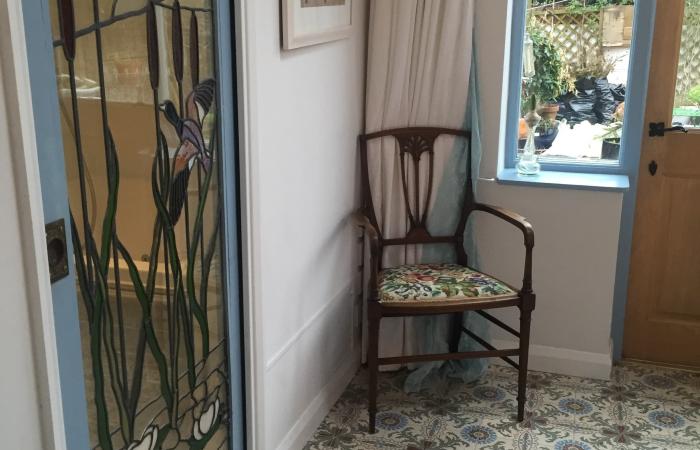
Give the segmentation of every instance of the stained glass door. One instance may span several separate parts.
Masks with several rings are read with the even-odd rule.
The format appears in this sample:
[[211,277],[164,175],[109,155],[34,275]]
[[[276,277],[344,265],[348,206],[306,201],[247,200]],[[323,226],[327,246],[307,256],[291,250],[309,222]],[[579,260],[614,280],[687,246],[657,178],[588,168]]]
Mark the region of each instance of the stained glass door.
[[243,427],[237,249],[236,172],[230,14],[228,2],[210,0],[27,0],[23,1],[45,210],[65,221],[72,249],[71,276],[54,284],[53,294],[68,448],[150,450],[243,448]]

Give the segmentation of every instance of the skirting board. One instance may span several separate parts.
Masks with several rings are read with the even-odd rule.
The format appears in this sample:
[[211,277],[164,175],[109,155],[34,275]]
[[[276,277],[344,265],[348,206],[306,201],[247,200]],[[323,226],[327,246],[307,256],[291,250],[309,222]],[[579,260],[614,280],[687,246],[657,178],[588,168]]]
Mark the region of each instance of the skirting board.
[[336,372],[335,376],[324,387],[301,415],[297,421],[287,434],[279,445],[276,450],[297,450],[302,449],[311,438],[318,427],[336,402],[340,397],[359,369],[360,363],[360,353],[358,347],[352,357],[346,360]]
[[[529,370],[561,374],[565,375],[598,379],[609,380],[612,368],[612,346],[607,353],[594,353],[576,350],[538,345],[530,345],[529,362]],[[517,341],[499,340],[491,340],[492,344],[499,349],[517,348]],[[496,364],[507,364],[503,361],[495,358],[490,361]]]

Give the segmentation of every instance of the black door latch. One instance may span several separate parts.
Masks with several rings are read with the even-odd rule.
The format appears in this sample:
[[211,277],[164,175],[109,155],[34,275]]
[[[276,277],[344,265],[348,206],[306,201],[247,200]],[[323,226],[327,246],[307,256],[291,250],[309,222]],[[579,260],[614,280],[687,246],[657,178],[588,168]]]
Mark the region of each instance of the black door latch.
[[653,123],[649,123],[649,137],[663,137],[666,133],[671,132],[681,132],[686,133],[689,131],[685,127],[681,126],[675,126],[667,128],[665,125],[665,122],[655,122],[657,123],[651,122]]
[[654,160],[652,160],[649,165],[648,168],[651,175],[653,176],[657,173],[658,167],[658,165],[656,161]]

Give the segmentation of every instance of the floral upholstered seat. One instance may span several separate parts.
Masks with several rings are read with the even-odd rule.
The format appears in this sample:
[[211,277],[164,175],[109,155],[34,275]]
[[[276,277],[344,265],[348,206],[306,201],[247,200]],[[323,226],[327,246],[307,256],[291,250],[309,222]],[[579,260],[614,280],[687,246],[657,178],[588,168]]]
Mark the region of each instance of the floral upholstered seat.
[[517,293],[513,288],[494,278],[464,266],[453,264],[420,264],[416,265],[407,265],[386,269],[380,272],[378,281],[379,301],[383,303],[420,303],[441,304],[459,301],[516,297]]

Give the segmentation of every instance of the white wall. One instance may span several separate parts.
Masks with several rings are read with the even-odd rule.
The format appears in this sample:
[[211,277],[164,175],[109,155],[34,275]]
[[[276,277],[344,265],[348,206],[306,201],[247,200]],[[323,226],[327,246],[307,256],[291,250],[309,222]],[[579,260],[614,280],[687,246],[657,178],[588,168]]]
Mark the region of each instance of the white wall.
[[[256,418],[264,422],[257,443],[258,448],[300,448],[322,419],[359,365],[353,294],[359,257],[355,231],[348,221],[349,214],[357,205],[357,135],[361,132],[364,88],[365,1],[354,0],[354,33],[353,38],[288,52],[280,51],[279,0],[255,1],[254,12],[248,11],[249,59],[254,61],[255,70],[250,74],[252,89],[251,171],[250,178],[253,187],[251,232],[255,234],[253,256],[259,272],[254,281],[255,301],[261,304],[264,409]],[[249,43],[253,32],[255,43]]]
[[[507,0],[476,2],[476,31],[483,156],[477,195],[481,201],[506,207],[526,216],[534,226],[536,239],[534,254],[534,288],[537,294],[537,307],[534,313],[532,328],[531,368],[584,376],[607,377],[611,366],[610,331],[622,199],[623,193],[502,185],[493,180],[502,164],[504,138],[506,79],[510,38],[510,13]],[[477,221],[477,231],[482,267],[485,271],[498,275],[517,286],[521,285],[523,256],[522,239],[518,231],[482,215]],[[517,324],[517,313],[503,315],[512,326]],[[506,339],[506,335],[495,333],[496,339]]]

